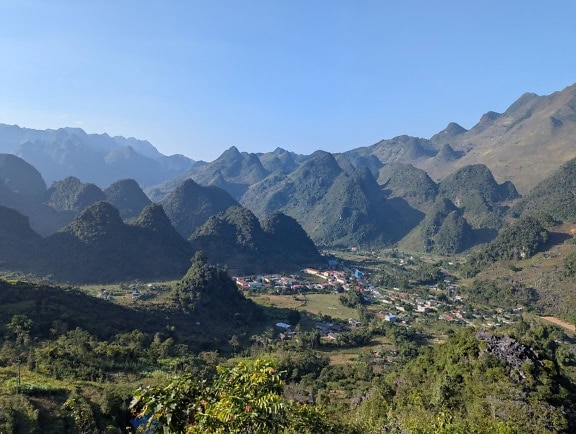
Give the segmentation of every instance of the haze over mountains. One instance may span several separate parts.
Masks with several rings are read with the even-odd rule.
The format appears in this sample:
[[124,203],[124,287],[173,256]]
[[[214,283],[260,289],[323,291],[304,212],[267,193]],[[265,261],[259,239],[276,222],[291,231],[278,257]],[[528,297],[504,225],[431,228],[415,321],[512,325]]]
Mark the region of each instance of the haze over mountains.
[[88,134],[80,128],[61,128],[57,130],[37,130],[11,125],[0,124],[0,153],[7,153],[17,155],[38,169],[48,184],[68,176],[74,176],[88,182],[104,187],[120,179],[129,178],[135,179],[140,185],[146,186],[156,184],[176,176],[190,168],[195,162],[181,155],[164,156],[149,142],[132,138],[112,137],[106,134]]
[[[114,232],[103,252],[119,240],[136,237],[138,242],[150,243],[148,230],[166,236],[184,257],[199,249],[210,251],[209,260],[215,263],[232,263],[232,269],[243,270],[248,262],[269,269],[281,259],[281,249],[270,248],[270,244],[291,245],[291,267],[320,258],[309,240],[320,246],[341,247],[356,245],[379,247],[397,245],[411,249],[448,254],[458,253],[493,239],[512,217],[544,211],[562,220],[574,218],[565,179],[572,172],[570,160],[576,157],[576,84],[549,96],[523,95],[502,114],[489,112],[469,131],[453,123],[429,139],[401,136],[338,154],[321,151],[302,156],[280,148],[260,154],[242,152],[233,146],[212,162],[195,162],[183,156],[163,156],[147,141],[91,134],[72,128],[41,131],[0,124],[0,168],[0,205],[19,211],[20,215],[4,209],[1,216],[22,233],[22,256],[38,238],[47,246],[73,236],[86,243],[78,233],[83,217],[95,224],[102,240]],[[140,251],[157,251],[162,262],[178,264],[167,246],[141,247]],[[39,268],[48,272],[58,267],[44,264]],[[4,233],[3,243],[18,242]],[[283,232],[288,231],[299,243],[293,243]],[[78,258],[83,256],[76,247],[70,248]],[[141,220],[148,221],[146,229],[138,226]],[[30,235],[32,230],[45,238]]]

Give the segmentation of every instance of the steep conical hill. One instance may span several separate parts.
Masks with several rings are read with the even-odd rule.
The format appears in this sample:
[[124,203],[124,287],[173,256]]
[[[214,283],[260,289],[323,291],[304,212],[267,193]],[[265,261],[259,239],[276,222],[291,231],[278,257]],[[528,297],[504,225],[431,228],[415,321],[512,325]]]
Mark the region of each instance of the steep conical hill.
[[[193,313],[194,322],[203,325],[205,330],[206,325],[216,325],[216,320],[224,325],[237,327],[251,323],[263,317],[261,308],[251,301],[246,299],[239,291],[235,283],[223,269],[207,263],[205,255],[200,252],[194,255],[192,264],[185,275],[178,284],[178,301],[184,311]],[[214,332],[209,327],[210,333]],[[222,325],[216,328],[221,329]]]
[[229,207],[239,205],[225,190],[212,186],[205,187],[198,184],[189,178],[181,184],[172,192],[160,202],[166,213],[176,230],[185,238],[190,237],[194,232],[198,228],[210,217],[228,209]]
[[380,171],[378,181],[388,193],[390,198],[395,197],[399,197],[404,199],[412,206],[423,212],[434,200],[438,192],[438,186],[428,175],[425,171],[418,169],[411,165],[399,163],[391,163],[384,166]]
[[295,160],[295,156],[290,152],[281,148],[277,148],[272,152],[258,154],[261,163],[264,168],[270,173],[277,171],[287,174],[291,172],[297,168],[298,164]]
[[194,233],[190,240],[194,250],[205,252],[210,262],[224,265],[234,274],[246,274],[269,271],[275,259],[270,256],[270,246],[266,235],[262,229],[257,218],[247,209],[240,207],[232,207],[225,212],[212,217]]
[[274,175],[251,187],[243,198],[243,204],[260,216],[276,211],[282,212],[296,219],[316,244],[325,245],[347,245],[361,243],[375,245],[382,245],[399,239],[413,227],[421,217],[412,218],[414,213],[421,214],[408,206],[394,207],[386,201],[386,196],[368,169],[354,169],[350,166],[346,172],[340,167],[333,155],[323,152],[318,152],[288,176]]
[[205,252],[210,262],[225,265],[232,274],[252,274],[264,272],[292,271],[300,269],[305,266],[318,263],[322,260],[316,248],[304,231],[295,220],[280,213],[268,216],[264,221],[264,229],[253,213],[243,207],[233,207],[222,213],[210,218],[190,239],[192,245],[195,250]]
[[320,200],[324,197],[336,178],[343,172],[333,155],[325,152],[317,152],[314,156],[300,166],[293,172],[287,176],[277,173],[250,187],[242,199],[242,204],[261,217],[271,212],[282,211],[295,218],[302,224],[300,217],[307,212]]
[[430,138],[431,142],[432,142],[438,145],[441,145],[449,143],[454,140],[455,137],[468,131],[458,124],[454,122],[450,122],[445,129],[436,134]]
[[47,189],[44,181],[38,170],[22,159],[14,155],[8,154],[0,154],[0,184],[12,192],[20,194],[25,197],[34,200],[40,201],[44,199]]
[[111,236],[122,231],[125,226],[119,214],[118,210],[106,202],[98,202],[81,212],[66,228],[60,232],[72,234],[76,238],[84,243],[91,244],[97,242],[102,238]]
[[98,282],[123,281],[135,279],[174,278],[183,274],[188,266],[191,252],[187,242],[180,237],[170,225],[160,206],[152,205],[145,209],[134,225],[124,224],[117,209],[105,202],[98,202],[80,213],[72,223],[59,232],[45,239],[42,250],[37,258],[36,267],[41,274],[50,274],[59,280],[79,282]]
[[400,198],[401,204],[395,204],[386,200],[386,196],[368,169],[364,169],[351,173],[341,173],[334,181],[327,193],[313,206],[308,214],[303,216],[304,220],[303,226],[315,242],[321,245],[335,245],[344,246],[360,244],[367,245],[386,245],[400,239],[411,230],[421,218],[421,213],[408,206]]
[[262,229],[268,236],[270,245],[276,252],[279,258],[287,264],[301,267],[305,265],[320,263],[322,262],[322,258],[313,242],[303,229],[295,219],[279,212],[275,212],[264,217],[261,222]]
[[190,258],[191,254],[191,249],[189,244],[176,230],[172,225],[162,206],[158,204],[150,204],[142,210],[141,214],[129,224],[135,228],[139,228],[141,236],[145,236],[149,241],[153,241],[150,247],[157,248],[159,252],[172,253],[182,253],[176,256],[181,257]]
[[437,253],[448,255],[462,252],[471,246],[474,238],[474,234],[472,229],[459,210],[454,210],[446,216],[436,233],[432,238],[433,243],[430,249]]
[[0,268],[7,269],[12,269],[19,268],[27,264],[30,258],[36,251],[41,241],[41,237],[31,229],[28,218],[17,211],[13,209],[0,206]]
[[478,164],[464,167],[442,180],[439,185],[439,194],[449,199],[458,207],[464,209],[466,219],[476,228],[486,227],[499,228],[502,223],[502,213],[506,210],[501,206],[503,202],[515,199],[519,196],[513,184],[509,182],[498,184],[486,166]]
[[151,203],[150,199],[144,193],[136,181],[131,179],[124,179],[115,182],[104,191],[107,201],[119,210],[122,218],[132,218],[137,216],[141,213],[143,209]]
[[443,179],[440,184],[440,192],[451,199],[455,203],[463,201],[467,193],[473,190],[478,192],[487,203],[491,204],[519,198],[519,196],[512,183],[506,182],[502,184],[498,184],[494,178],[490,170],[484,165],[478,164],[476,165],[466,166]]
[[425,217],[420,223],[401,243],[402,247],[412,250],[418,250],[443,254],[452,254],[459,253],[472,246],[475,240],[473,230],[463,216],[463,211],[459,209],[448,199],[441,197],[437,197],[433,204],[427,209]]
[[89,183],[82,183],[78,178],[72,177],[68,177],[62,181],[54,182],[48,191],[48,199],[47,204],[56,210],[61,211],[71,211],[78,212],[97,202],[106,200],[106,195],[100,188],[93,184]]
[[439,151],[435,156],[434,159],[440,163],[445,163],[445,164],[453,162],[459,159],[463,154],[457,152],[447,143],[442,145]]
[[187,172],[174,180],[167,182],[152,189],[149,193],[150,197],[154,200],[159,198],[175,188],[186,179],[192,179],[199,184],[204,186],[215,185],[215,183],[229,193],[234,199],[239,199],[249,186],[265,178],[270,172],[264,168],[257,154],[245,153],[241,153],[234,145],[227,150],[218,158],[210,163],[200,164],[196,164]]

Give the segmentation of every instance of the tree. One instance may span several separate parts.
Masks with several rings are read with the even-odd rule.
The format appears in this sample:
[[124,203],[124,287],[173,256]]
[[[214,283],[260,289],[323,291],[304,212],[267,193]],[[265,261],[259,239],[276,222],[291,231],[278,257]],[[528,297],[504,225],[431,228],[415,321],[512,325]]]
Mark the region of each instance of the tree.
[[7,325],[7,329],[11,331],[15,336],[15,340],[17,345],[23,345],[27,344],[29,337],[29,333],[32,328],[33,322],[25,315],[18,314],[13,316],[11,320]]
[[189,374],[175,377],[168,386],[139,388],[136,392],[130,407],[141,417],[148,416],[148,426],[160,426],[165,433],[282,433],[286,432],[315,433],[345,432],[339,427],[333,426],[319,409],[313,406],[296,403],[283,398],[284,384],[273,362],[261,359],[249,362],[241,362],[232,368],[218,366],[215,380],[199,379]]

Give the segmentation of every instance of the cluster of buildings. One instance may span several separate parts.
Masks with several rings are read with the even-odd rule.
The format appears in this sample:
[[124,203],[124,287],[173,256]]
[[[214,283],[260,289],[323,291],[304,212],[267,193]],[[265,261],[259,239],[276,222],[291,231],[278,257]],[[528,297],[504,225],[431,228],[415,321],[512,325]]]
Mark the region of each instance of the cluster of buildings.
[[[303,292],[334,292],[359,291],[362,295],[367,304],[382,305],[383,309],[376,312],[376,316],[387,321],[409,326],[412,322],[426,318],[475,326],[481,325],[492,326],[510,322],[514,320],[511,316],[496,312],[483,314],[463,311],[463,299],[458,293],[457,285],[449,280],[445,280],[439,285],[430,285],[426,287],[414,288],[409,291],[396,288],[378,288],[371,284],[369,276],[361,270],[352,268],[345,270],[333,268],[322,270],[314,268],[304,268],[300,274],[287,276],[278,274],[241,277],[235,277],[239,289],[281,294],[295,294]],[[408,260],[412,261],[411,256]]]

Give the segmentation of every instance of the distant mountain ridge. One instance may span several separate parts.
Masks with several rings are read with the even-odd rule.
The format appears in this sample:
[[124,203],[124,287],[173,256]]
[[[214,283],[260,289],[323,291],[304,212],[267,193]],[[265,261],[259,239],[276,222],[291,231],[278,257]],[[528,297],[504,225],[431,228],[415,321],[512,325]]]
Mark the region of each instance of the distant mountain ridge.
[[117,136],[113,138],[107,134],[88,134],[80,128],[62,128],[55,130],[37,130],[11,125],[0,124],[0,152],[17,155],[36,167],[48,184],[68,176],[74,176],[86,182],[91,182],[103,188],[122,178],[133,178],[142,186],[154,185],[177,176],[190,168],[196,162],[181,155],[165,156],[147,141]]
[[[87,177],[60,179],[47,190],[38,175],[26,168],[35,192],[46,199],[39,204],[15,188],[6,165],[0,161],[0,205],[12,207],[29,216],[32,227],[44,235],[71,221],[75,213],[99,200],[109,200],[119,207],[123,218],[133,218],[148,204],[139,185],[144,185],[150,201],[162,204],[170,221],[183,238],[189,238],[210,218],[241,204],[261,219],[271,212],[281,212],[296,220],[316,244],[326,246],[388,246],[398,244],[445,254],[460,252],[478,243],[491,241],[508,220],[522,209],[542,208],[535,204],[535,195],[540,194],[542,204],[550,186],[526,195],[528,191],[576,155],[573,139],[576,135],[576,84],[546,96],[525,93],[503,113],[487,112],[470,131],[453,122],[429,139],[404,135],[338,154],[322,151],[301,155],[279,148],[267,153],[244,153],[232,146],[213,162],[196,162],[163,156],[148,142],[86,133],[78,129],[38,131],[0,125],[0,147],[17,146],[18,151],[57,166],[60,174],[72,163],[84,169]],[[112,184],[104,191],[89,179],[91,169],[85,165],[91,159],[96,170],[101,170],[100,159],[104,161],[105,169],[121,169],[122,175],[113,180],[134,179],[134,184]],[[169,165],[172,174],[154,185],[143,183],[125,174],[145,172],[161,178],[168,172],[156,169],[165,163]],[[555,193],[558,203],[569,200],[569,195]],[[516,205],[521,191],[530,201]],[[565,184],[554,177],[552,186]]]

